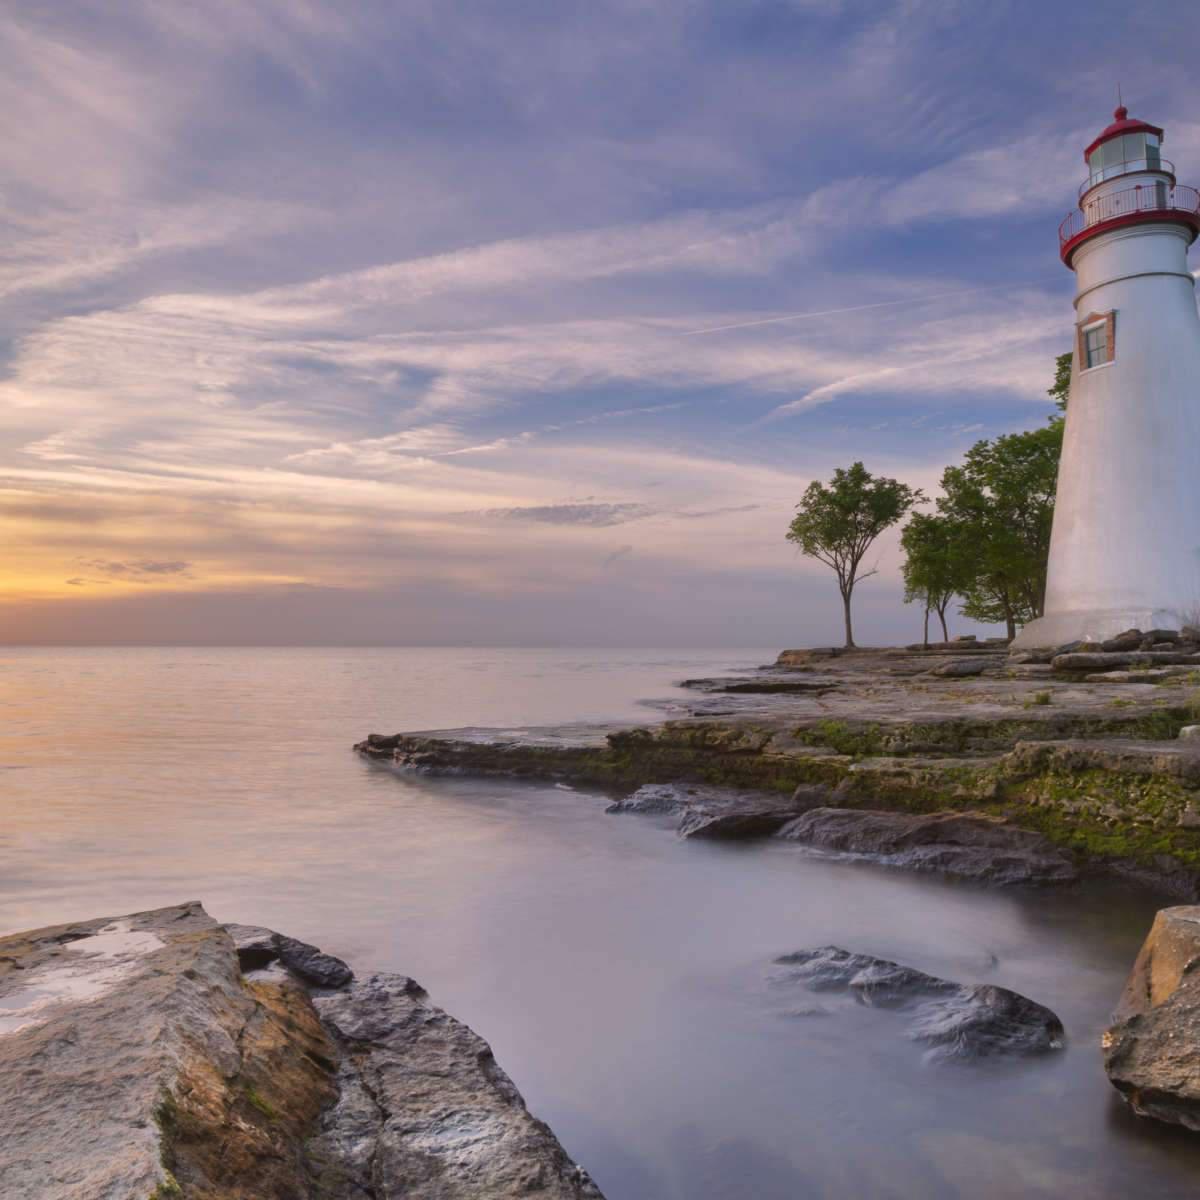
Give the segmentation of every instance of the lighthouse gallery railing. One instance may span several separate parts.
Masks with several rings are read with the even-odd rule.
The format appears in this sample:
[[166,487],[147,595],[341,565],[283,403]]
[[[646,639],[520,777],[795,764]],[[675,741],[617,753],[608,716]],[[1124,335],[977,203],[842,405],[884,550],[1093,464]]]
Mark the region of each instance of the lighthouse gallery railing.
[[1097,197],[1069,214],[1059,227],[1060,245],[1064,247],[1085,230],[1100,224],[1145,212],[1167,213],[1173,211],[1188,214],[1194,218],[1200,217],[1200,192],[1190,187],[1157,183],[1146,185],[1139,185]]

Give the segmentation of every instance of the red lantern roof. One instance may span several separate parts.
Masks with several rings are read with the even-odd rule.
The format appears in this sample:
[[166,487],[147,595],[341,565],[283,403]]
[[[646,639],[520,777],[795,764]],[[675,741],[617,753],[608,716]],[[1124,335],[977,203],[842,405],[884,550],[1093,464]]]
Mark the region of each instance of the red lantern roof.
[[1114,112],[1114,120],[1084,151],[1085,163],[1098,146],[1126,133],[1144,132],[1153,134],[1162,139],[1163,129],[1142,121],[1129,118],[1127,109],[1122,104]]

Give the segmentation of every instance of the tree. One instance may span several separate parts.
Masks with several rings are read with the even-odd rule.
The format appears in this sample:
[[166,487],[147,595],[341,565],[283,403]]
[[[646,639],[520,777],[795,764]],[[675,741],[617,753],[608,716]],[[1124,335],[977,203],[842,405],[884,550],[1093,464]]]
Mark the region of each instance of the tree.
[[875,568],[860,574],[863,558],[879,534],[896,523],[925,498],[921,492],[893,479],[871,475],[860,461],[846,469],[837,469],[828,485],[815,480],[807,488],[786,536],[800,547],[802,553],[831,567],[836,574],[843,603],[846,648],[854,648],[851,608],[852,593],[857,582],[876,573]]
[[943,496],[937,501],[939,514],[954,522],[973,563],[970,582],[962,589],[964,615],[986,623],[1004,621],[1009,637],[1015,636],[1017,626],[1042,615],[1059,457],[1062,445],[1063,419],[1055,416],[1045,428],[977,442],[967,454],[962,466],[947,468],[942,477]]
[[954,596],[966,590],[973,581],[973,563],[968,544],[958,523],[945,516],[914,513],[901,536],[901,544],[905,554],[903,573],[905,584],[905,602],[923,601],[925,608],[924,642],[928,645],[928,617],[931,610],[937,612],[944,642],[949,640],[945,613]]
[[1070,351],[1056,357],[1056,370],[1054,384],[1046,393],[1055,400],[1060,413],[1066,411],[1069,397],[1069,388],[1072,369],[1073,355]]

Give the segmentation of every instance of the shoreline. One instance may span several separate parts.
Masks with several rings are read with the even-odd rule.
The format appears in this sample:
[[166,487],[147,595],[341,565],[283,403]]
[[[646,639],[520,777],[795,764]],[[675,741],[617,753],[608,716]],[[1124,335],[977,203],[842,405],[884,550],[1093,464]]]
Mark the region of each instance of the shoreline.
[[728,836],[765,837],[814,809],[902,814],[969,813],[1041,839],[1071,858],[1084,873],[1115,874],[1182,900],[1200,899],[1200,741],[1178,737],[1200,714],[1200,659],[1176,652],[1173,662],[1110,672],[1106,659],[1151,658],[1147,655],[1068,655],[1040,664],[992,643],[966,643],[925,648],[783,651],[776,663],[747,675],[685,681],[691,699],[682,716],[637,727],[589,726],[547,727],[501,738],[479,729],[369,736],[353,748],[369,761],[404,771],[545,780],[593,788],[622,801],[650,784],[709,789],[705,802],[679,805],[708,813],[715,788],[725,794],[717,803]]

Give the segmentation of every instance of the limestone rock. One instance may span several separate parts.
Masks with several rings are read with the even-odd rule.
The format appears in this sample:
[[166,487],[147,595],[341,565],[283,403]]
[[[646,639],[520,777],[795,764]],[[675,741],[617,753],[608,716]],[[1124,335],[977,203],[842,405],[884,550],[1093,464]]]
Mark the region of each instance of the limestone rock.
[[398,975],[354,983],[346,965],[311,946],[255,926],[221,927],[193,902],[145,913],[49,928],[0,938],[0,1189],[5,1200],[162,1200],[174,1196],[222,1200],[444,1200],[537,1196],[552,1200],[595,1200],[600,1194],[544,1125],[533,1117],[481,1038],[433,1006],[415,983]]
[[687,812],[680,821],[679,832],[682,837],[715,840],[741,840],[768,837],[775,833],[795,816],[795,809],[763,806],[738,809],[715,813],[699,809]]
[[1103,652],[1113,652],[1134,651],[1139,649],[1145,637],[1143,631],[1136,629],[1130,629],[1113,637],[1102,643],[1101,648]]
[[1181,740],[1200,742],[1200,725],[1190,725],[1182,727],[1178,735]]
[[429,1003],[427,995],[414,981],[401,975],[379,974],[339,992],[318,995],[314,1005],[339,1047],[338,1102],[322,1118],[322,1131],[308,1149],[324,1194],[364,1200],[381,1196],[409,1200],[468,1200],[535,1196],[553,1200],[600,1198],[600,1192],[581,1169],[569,1159],[547,1126],[530,1115],[517,1089],[496,1063],[490,1047],[467,1027]]
[[1200,655],[1176,650],[1170,651],[1133,651],[1117,653],[1093,652],[1077,652],[1057,654],[1051,662],[1055,670],[1075,672],[1100,672],[1136,666],[1146,666],[1191,665],[1200,667]]
[[1013,991],[992,985],[962,985],[886,960],[827,946],[786,955],[775,960],[779,969],[772,980],[777,986],[796,982],[814,991],[847,991],[862,1003],[908,1010],[911,1015],[908,1036],[929,1046],[930,1060],[973,1059],[1005,1055],[1031,1055],[1061,1049],[1065,1041],[1062,1023],[1051,1010]]
[[776,660],[776,667],[800,667],[809,666],[812,662],[839,657],[842,652],[838,647],[823,647],[804,649],[788,649],[781,651]]
[[785,824],[775,836],[844,853],[869,856],[889,866],[961,876],[997,885],[1060,883],[1075,881],[1079,873],[1072,860],[1040,834],[1010,825],[1000,818],[982,812],[942,812],[927,814],[818,807]]
[[810,809],[828,803],[829,791],[823,787],[802,785],[787,797],[771,793],[700,787],[688,790],[687,801],[680,809],[681,815],[678,830],[681,837],[714,840],[745,840],[769,837],[795,818]]
[[931,670],[929,674],[941,677],[962,678],[980,675],[992,665],[987,657],[977,657],[970,659],[953,659]]
[[308,1195],[297,1149],[334,1093],[330,1044],[302,988],[290,975],[248,985],[242,978],[232,940],[195,902],[133,916],[54,927],[0,939],[0,1095],[22,1098],[19,1104],[5,1104],[0,1149],[0,1172],[6,1200],[87,1200],[199,1193],[216,1200],[249,1195],[265,1200]]
[[229,924],[224,927],[233,937],[243,971],[264,967],[277,960],[296,974],[307,984],[323,988],[341,988],[353,979],[353,972],[343,961],[299,940],[259,927],[234,924]]
[[1181,906],[1160,910],[1137,958],[1114,1016],[1115,1023],[1103,1038],[1105,1068],[1111,1081],[1137,1114],[1200,1132],[1200,906]]

